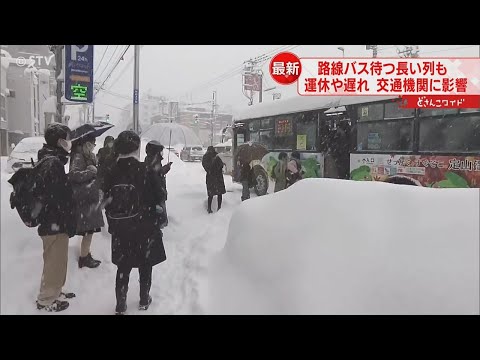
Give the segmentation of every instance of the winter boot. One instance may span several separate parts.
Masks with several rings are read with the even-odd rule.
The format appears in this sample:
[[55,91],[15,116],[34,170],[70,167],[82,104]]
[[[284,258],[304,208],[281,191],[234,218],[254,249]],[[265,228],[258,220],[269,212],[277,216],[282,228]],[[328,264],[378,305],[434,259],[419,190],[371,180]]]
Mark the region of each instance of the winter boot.
[[124,286],[120,288],[116,287],[116,301],[117,299],[116,307],[115,311],[116,315],[122,315],[126,312],[127,308],[126,301],[127,300],[128,286]]
[[37,302],[37,309],[40,310],[44,310],[48,312],[59,312],[65,310],[69,307],[69,303],[66,301],[56,300],[50,305],[42,305]]
[[93,259],[91,255],[91,253],[90,252],[87,256],[83,257],[79,257],[79,268],[86,267],[91,268],[95,268],[99,266],[101,262],[101,261]]
[[140,295],[139,310],[147,310],[152,301],[152,298],[149,294],[151,286],[151,283],[142,283],[141,281],[140,286]]
[[142,300],[140,300],[139,306],[139,310],[148,310],[149,306],[152,302],[152,297],[149,295],[147,300],[142,302]]

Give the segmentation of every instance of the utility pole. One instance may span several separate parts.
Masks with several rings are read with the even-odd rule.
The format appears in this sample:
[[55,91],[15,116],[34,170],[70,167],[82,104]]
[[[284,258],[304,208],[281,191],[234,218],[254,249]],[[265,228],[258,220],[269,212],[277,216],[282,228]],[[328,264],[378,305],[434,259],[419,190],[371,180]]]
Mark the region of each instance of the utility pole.
[[373,54],[373,58],[376,58],[378,53],[378,45],[366,45],[366,50],[372,50]]
[[139,131],[139,63],[140,45],[134,45],[134,84],[133,89],[134,87],[133,104],[133,126],[134,130],[138,135]]
[[55,55],[55,75],[57,83],[56,90],[56,95],[57,101],[56,110],[55,121],[59,123],[63,123],[63,109],[62,105],[63,85],[63,80],[59,78],[62,72],[63,66],[63,53],[64,45],[52,45],[50,49]]
[[216,102],[216,91],[213,91],[212,111],[211,118],[211,146],[213,146],[214,130],[214,121]]
[[258,73],[259,81],[259,103],[262,103],[263,97],[263,76],[262,72],[259,71]]

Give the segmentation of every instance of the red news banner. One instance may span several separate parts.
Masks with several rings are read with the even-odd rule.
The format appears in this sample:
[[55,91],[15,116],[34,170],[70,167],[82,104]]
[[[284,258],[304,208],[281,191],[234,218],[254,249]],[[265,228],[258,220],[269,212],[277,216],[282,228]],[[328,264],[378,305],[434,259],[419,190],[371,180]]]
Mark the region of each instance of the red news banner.
[[296,81],[299,95],[310,96],[389,95],[402,97],[403,107],[414,108],[480,108],[480,58],[299,58],[292,53],[280,53],[275,56],[270,63],[270,74],[275,81],[282,84],[290,84]]

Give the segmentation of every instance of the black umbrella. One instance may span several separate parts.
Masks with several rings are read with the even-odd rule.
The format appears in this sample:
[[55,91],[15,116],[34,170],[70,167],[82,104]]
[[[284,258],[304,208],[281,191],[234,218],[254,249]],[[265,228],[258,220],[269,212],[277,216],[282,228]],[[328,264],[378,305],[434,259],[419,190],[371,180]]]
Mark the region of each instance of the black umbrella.
[[259,143],[245,143],[237,147],[235,156],[236,160],[242,162],[249,163],[254,160],[261,160],[268,153],[268,149],[263,145]]
[[98,137],[108,130],[114,126],[113,124],[106,122],[101,121],[89,124],[84,124],[72,130],[72,141],[76,141],[89,135],[93,135],[94,137]]

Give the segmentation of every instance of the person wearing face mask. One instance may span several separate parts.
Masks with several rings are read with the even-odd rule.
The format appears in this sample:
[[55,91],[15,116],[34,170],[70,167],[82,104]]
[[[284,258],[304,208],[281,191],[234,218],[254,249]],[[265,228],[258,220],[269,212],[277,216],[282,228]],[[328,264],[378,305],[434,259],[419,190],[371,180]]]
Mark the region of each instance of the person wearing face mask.
[[107,136],[104,141],[104,147],[99,150],[97,156],[97,164],[98,169],[97,176],[97,180],[99,184],[100,189],[102,188],[103,180],[107,172],[109,172],[115,161],[115,156],[113,151],[114,137],[110,136]]
[[97,163],[95,154],[93,152],[95,145],[95,136],[91,135],[87,135],[75,141],[72,148],[72,152],[70,162],[70,170],[68,175],[73,187],[73,194],[76,223],[76,235],[82,236],[80,255],[78,263],[80,268],[84,267],[95,268],[99,266],[102,261],[96,260],[92,257],[90,249],[94,232],[100,232],[104,224],[101,206],[100,205],[100,189],[97,180]]
[[43,242],[43,258],[44,262],[39,294],[37,298],[37,309],[52,312],[58,312],[67,309],[70,304],[65,300],[75,297],[75,293],[68,293],[61,291],[66,281],[68,254],[68,246],[69,238],[75,236],[75,219],[72,213],[73,208],[72,187],[65,171],[68,154],[71,148],[70,130],[65,124],[53,123],[46,128],[44,137],[46,142],[38,152],[38,158],[39,174],[44,181],[45,186],[44,190],[46,202],[44,206],[43,215],[38,228],[38,233]]

